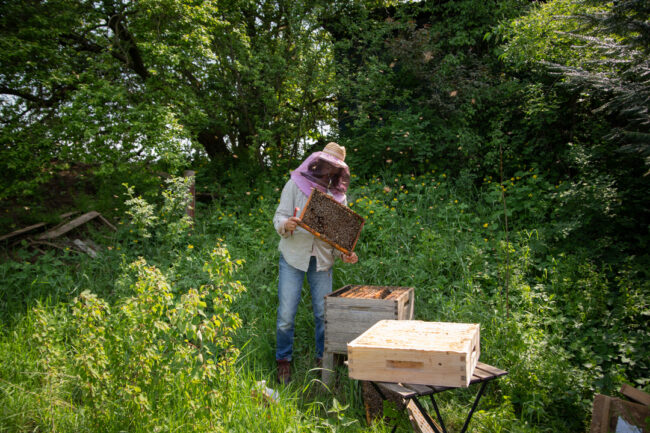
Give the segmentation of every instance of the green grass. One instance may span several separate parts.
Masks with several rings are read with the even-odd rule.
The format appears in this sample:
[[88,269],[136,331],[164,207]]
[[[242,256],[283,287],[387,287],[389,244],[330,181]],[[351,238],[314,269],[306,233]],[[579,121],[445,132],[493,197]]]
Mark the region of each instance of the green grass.
[[[360,387],[340,369],[337,382],[326,388],[313,368],[313,328],[308,291],[304,292],[297,315],[293,382],[287,387],[276,386],[274,354],[278,242],[271,220],[285,179],[264,180],[226,190],[217,202],[198,205],[194,229],[162,242],[163,235],[144,240],[123,223],[99,261],[71,253],[47,255],[34,264],[7,262],[0,266],[3,281],[0,338],[0,431],[335,431],[370,432],[391,431],[384,423],[367,426]],[[506,245],[500,193],[489,178],[479,189],[462,187],[442,173],[431,172],[423,177],[389,173],[367,180],[353,178],[349,198],[352,209],[368,219],[356,249],[361,261],[355,265],[336,263],[334,288],[349,284],[399,285],[415,287],[415,319],[481,323],[481,361],[509,370],[510,374],[490,385],[471,426],[477,432],[586,432],[594,392],[613,393],[624,381],[640,387],[649,386],[647,314],[650,289],[639,262],[629,258],[624,269],[613,269],[551,241],[557,221],[547,221],[543,206],[552,206],[551,188],[530,171],[508,185],[511,232]],[[133,395],[120,393],[129,380],[113,375],[114,385],[99,387],[105,396],[90,398],[84,385],[100,383],[82,376],[79,357],[95,354],[70,334],[76,319],[70,313],[70,301],[87,289],[108,302],[112,312],[134,293],[134,278],[127,266],[141,256],[163,273],[176,300],[189,290],[212,284],[216,278],[203,268],[218,244],[226,247],[237,272],[218,281],[240,280],[247,291],[235,296],[225,315],[238,314],[242,324],[232,336],[232,346],[240,350],[236,362],[221,376],[203,382],[190,375],[140,386],[153,408],[143,410]],[[471,389],[440,395],[440,404],[450,431],[459,431],[470,404]],[[280,393],[279,404],[264,405],[250,394],[261,379]],[[37,329],[50,336],[57,362],[44,365],[42,348],[34,338]],[[109,372],[129,364],[111,344],[105,345]],[[128,338],[133,328],[115,321],[115,333]],[[401,417],[399,431],[405,431],[409,421]],[[166,366],[160,360],[144,357],[144,361]],[[529,194],[545,197],[528,203]],[[107,405],[99,412],[95,406],[100,400]]]

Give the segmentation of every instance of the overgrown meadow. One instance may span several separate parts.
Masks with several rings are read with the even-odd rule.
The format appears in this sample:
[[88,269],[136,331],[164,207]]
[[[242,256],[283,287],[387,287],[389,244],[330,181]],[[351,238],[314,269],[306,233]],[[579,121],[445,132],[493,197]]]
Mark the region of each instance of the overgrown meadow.
[[[194,226],[185,216],[187,182],[180,180],[120,187],[121,219],[117,233],[96,232],[106,249],[98,260],[70,251],[51,251],[32,262],[28,249],[17,251],[18,259],[1,263],[0,342],[0,431],[137,432],[363,431],[409,431],[407,416],[388,405],[383,410],[390,422],[367,425],[360,384],[348,378],[344,366],[338,368],[336,381],[325,387],[313,362],[313,327],[308,291],[304,292],[297,319],[293,382],[287,388],[276,385],[274,353],[278,239],[271,220],[287,175],[254,179],[230,177],[229,183],[220,186],[214,200],[198,202]],[[367,219],[356,249],[361,261],[355,265],[336,262],[334,288],[349,284],[399,285],[415,287],[415,319],[481,323],[481,361],[509,371],[507,376],[490,384],[470,427],[479,432],[574,432],[588,429],[594,392],[613,394],[624,381],[640,387],[648,385],[650,334],[647,328],[649,284],[644,271],[630,259],[614,268],[592,262],[585,250],[565,248],[560,239],[567,226],[553,219],[553,212],[571,187],[552,183],[536,170],[523,166],[507,180],[486,178],[474,185],[434,168],[422,175],[388,172],[364,180],[353,175],[348,197],[351,208]],[[471,403],[472,388],[439,395],[448,430],[459,431]],[[198,172],[197,191],[216,190],[206,166]],[[277,403],[269,403],[260,397],[260,380],[280,393]]]

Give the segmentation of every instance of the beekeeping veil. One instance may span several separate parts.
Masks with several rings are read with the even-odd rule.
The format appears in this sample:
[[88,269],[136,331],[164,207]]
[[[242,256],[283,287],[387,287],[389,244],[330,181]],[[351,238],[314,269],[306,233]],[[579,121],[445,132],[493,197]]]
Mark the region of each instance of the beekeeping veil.
[[[291,174],[291,179],[295,182],[302,192],[309,196],[312,188],[316,188],[322,192],[332,195],[335,200],[342,203],[345,198],[350,178],[349,168],[343,160],[345,157],[345,149],[339,146],[334,143],[329,143],[323,151],[314,152],[295,170]],[[331,146],[335,144],[337,148]]]

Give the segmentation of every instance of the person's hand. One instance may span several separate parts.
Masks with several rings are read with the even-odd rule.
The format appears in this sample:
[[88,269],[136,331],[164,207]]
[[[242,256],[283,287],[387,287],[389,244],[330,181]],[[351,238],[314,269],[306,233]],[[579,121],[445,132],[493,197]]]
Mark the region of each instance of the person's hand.
[[342,261],[346,263],[354,264],[358,262],[358,257],[355,252],[351,252],[350,254],[343,254],[341,257]]
[[296,228],[300,219],[297,217],[291,217],[285,222],[284,226],[286,231],[293,232]]

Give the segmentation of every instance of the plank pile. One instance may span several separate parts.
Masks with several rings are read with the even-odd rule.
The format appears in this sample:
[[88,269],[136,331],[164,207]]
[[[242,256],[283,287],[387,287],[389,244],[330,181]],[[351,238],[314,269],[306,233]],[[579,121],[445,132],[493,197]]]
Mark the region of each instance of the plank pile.
[[43,248],[70,249],[96,257],[101,249],[90,237],[87,230],[82,229],[92,221],[97,221],[103,226],[108,228],[112,231],[116,231],[116,227],[97,211],[90,211],[74,218],[71,218],[79,212],[69,212],[59,216],[60,223],[48,228],[49,223],[41,222],[0,236],[0,242],[11,242],[10,247],[18,245],[25,245],[31,249],[37,254],[44,254]]
[[590,428],[590,433],[627,432],[650,433],[648,421],[650,418],[650,394],[644,392],[629,385],[624,384],[619,392],[629,400],[621,399],[599,394],[595,395]]

